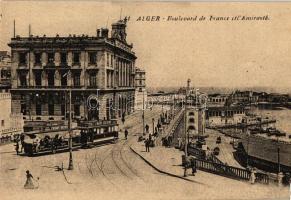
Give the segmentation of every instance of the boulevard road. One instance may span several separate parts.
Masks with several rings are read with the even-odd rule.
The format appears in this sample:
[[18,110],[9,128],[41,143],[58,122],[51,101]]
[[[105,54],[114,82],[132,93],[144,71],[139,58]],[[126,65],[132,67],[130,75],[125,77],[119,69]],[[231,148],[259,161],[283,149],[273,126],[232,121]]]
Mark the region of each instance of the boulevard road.
[[[199,171],[205,178],[203,182],[193,183],[189,182],[162,174],[156,171],[142,160],[134,153],[130,149],[130,144],[137,142],[137,135],[142,134],[142,113],[140,111],[126,117],[125,125],[120,125],[121,132],[119,141],[115,144],[110,144],[89,149],[81,149],[73,152],[74,170],[70,171],[66,170],[58,172],[57,168],[63,166],[67,169],[69,156],[68,152],[36,157],[16,156],[13,145],[9,145],[1,146],[0,153],[0,185],[1,199],[42,199],[111,199],[168,199],[232,199],[272,197],[276,199],[280,198],[283,193],[278,190],[270,190],[258,185],[254,187],[248,184],[220,177]],[[25,170],[30,170],[35,180],[35,185],[39,187],[37,190],[28,190],[22,189],[26,179],[25,174]],[[152,131],[152,118],[157,119],[161,112],[160,108],[145,111],[145,120]],[[127,128],[129,132],[128,140],[124,140],[124,128]],[[162,160],[164,155],[160,155]]]

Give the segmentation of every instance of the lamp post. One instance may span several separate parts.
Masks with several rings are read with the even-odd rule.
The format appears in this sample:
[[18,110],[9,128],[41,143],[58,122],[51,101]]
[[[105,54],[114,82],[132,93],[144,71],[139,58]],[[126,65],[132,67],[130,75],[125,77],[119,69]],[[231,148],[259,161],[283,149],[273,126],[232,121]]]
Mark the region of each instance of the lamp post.
[[155,120],[156,119],[152,118],[152,122],[153,130],[153,135],[154,133],[154,124]]
[[72,119],[70,118],[72,117],[71,114],[71,89],[69,89],[69,118],[68,122],[69,136],[69,163],[68,170],[73,170],[73,164],[72,149],[72,132],[71,128],[72,130],[71,123]]
[[185,102],[184,119],[184,123],[185,145],[184,154],[185,152],[185,163],[186,161],[184,168],[184,177],[187,177],[187,167],[188,163],[187,165],[188,159],[188,143],[187,138],[188,140],[187,135],[188,131],[187,126],[187,107],[188,93],[190,85],[191,80],[189,78],[187,81],[187,85],[185,93]]
[[249,138],[250,136],[248,130],[247,131],[247,161],[246,166],[248,169],[249,165]]
[[185,99],[185,110],[184,117],[185,125],[184,129],[185,133],[185,156],[187,159],[188,153],[187,145],[188,147],[187,140],[187,131],[188,133],[187,126],[187,105],[188,101],[187,103],[188,97],[187,99],[188,95],[188,92],[190,87],[190,83],[191,81],[189,78],[187,81],[187,85]]
[[[72,147],[72,127],[71,123],[72,119],[71,110],[71,100],[72,92],[70,87],[67,91],[69,94],[69,116],[68,123],[69,139],[69,161],[68,170],[73,170],[73,164]],[[64,77],[66,76],[67,78],[71,76],[70,71],[66,73],[62,76]],[[67,99],[65,99],[65,116],[67,111],[66,105],[67,103]],[[66,120],[66,115],[65,118]],[[66,95],[65,96],[66,98]]]
[[162,100],[162,115],[164,111],[163,107],[164,101],[164,99],[166,97],[163,97]]
[[278,175],[281,171],[280,160],[280,147],[279,142],[279,138],[277,135],[277,145],[278,145],[277,149],[278,163]]

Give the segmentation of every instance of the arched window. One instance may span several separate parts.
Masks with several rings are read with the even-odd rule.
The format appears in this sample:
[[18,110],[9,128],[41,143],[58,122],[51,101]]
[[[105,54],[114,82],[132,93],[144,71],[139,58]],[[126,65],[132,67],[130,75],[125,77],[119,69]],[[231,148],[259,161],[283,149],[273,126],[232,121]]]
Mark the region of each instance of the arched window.
[[194,112],[189,112],[189,116],[194,116]]
[[189,126],[188,129],[191,130],[195,130],[195,127],[193,126]]
[[189,121],[190,123],[194,123],[195,122],[194,118],[190,118]]

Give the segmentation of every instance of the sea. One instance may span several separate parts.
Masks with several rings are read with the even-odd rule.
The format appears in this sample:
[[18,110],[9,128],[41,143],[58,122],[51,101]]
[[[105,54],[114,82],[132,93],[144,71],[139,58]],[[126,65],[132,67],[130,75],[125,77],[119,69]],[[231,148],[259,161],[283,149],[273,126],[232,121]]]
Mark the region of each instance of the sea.
[[286,133],[288,135],[286,136],[291,135],[291,109],[286,108],[268,109],[263,109],[259,108],[255,107],[257,108],[251,108],[251,112],[258,115],[262,116],[269,117],[276,119],[276,122],[275,127],[279,130]]

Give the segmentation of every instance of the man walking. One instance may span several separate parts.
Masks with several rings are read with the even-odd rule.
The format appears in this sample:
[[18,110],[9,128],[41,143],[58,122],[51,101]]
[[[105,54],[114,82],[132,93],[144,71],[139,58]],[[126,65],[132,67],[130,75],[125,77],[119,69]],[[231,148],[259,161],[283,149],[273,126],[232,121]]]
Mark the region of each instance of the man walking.
[[19,141],[16,141],[15,148],[17,155],[19,154]]
[[23,133],[22,132],[20,136],[21,146],[21,153],[23,148],[24,150],[24,141],[25,137]]
[[123,112],[122,115],[122,122],[124,125],[125,121],[125,112]]
[[148,137],[145,141],[146,152],[150,152],[149,147],[149,142],[150,144]]
[[128,131],[128,130],[126,128],[124,134],[125,132],[125,138],[127,141]]
[[147,123],[145,126],[146,133],[149,133],[149,125]]

